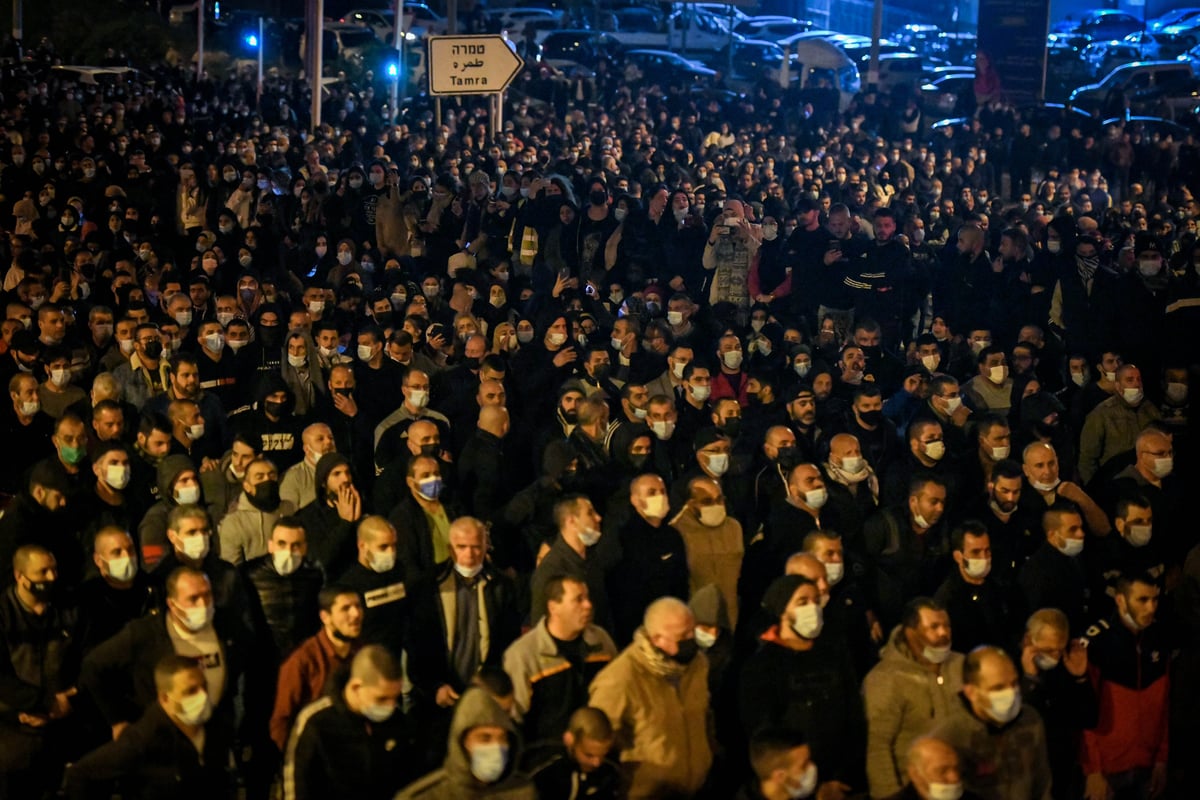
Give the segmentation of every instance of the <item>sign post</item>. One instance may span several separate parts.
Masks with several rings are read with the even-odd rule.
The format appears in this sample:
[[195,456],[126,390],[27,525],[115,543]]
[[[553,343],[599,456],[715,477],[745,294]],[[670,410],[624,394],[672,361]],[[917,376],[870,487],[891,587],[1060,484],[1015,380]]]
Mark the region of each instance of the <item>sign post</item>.
[[503,37],[498,35],[476,35],[472,36],[440,36],[428,38],[428,62],[429,90],[432,95],[462,95],[499,94],[503,92],[524,66],[524,62],[511,48]]
[[501,35],[449,35],[428,38],[428,59],[429,93],[435,97],[438,121],[441,121],[440,107],[442,95],[488,95],[492,139],[502,130],[503,93],[526,63],[513,50]]

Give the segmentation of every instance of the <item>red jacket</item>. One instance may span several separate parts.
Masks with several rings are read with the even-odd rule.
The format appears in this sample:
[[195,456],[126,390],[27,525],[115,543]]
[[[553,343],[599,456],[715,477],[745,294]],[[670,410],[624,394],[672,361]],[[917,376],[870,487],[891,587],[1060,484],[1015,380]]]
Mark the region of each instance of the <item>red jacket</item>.
[[1167,762],[1168,750],[1169,682],[1170,646],[1163,626],[1155,624],[1136,634],[1116,617],[1098,623],[1087,630],[1089,673],[1099,698],[1099,720],[1095,728],[1083,732],[1081,764],[1086,774],[1100,773],[1109,775],[1135,768],[1147,768]]
[[279,671],[274,708],[270,721],[270,736],[282,752],[285,748],[292,724],[299,713],[307,704],[322,696],[328,679],[346,661],[334,652],[332,643],[323,629],[305,641],[284,661]]

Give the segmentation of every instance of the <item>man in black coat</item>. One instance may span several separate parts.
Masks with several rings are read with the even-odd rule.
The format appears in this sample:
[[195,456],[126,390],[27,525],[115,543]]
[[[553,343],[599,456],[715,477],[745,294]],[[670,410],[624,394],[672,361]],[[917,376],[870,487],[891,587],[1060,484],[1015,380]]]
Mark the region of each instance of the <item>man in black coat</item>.
[[[65,779],[66,797],[77,800],[94,797],[93,790],[99,784],[111,795],[111,782],[120,779],[122,796],[133,798],[172,798],[176,800],[232,800],[236,795],[236,784],[228,768],[232,758],[232,744],[225,726],[210,722],[212,710],[204,672],[194,660],[174,653],[167,653],[156,662],[153,674],[156,699],[136,723],[129,726],[119,737],[95,750],[69,767]],[[198,739],[203,743],[199,752],[195,744]]]
[[992,560],[989,532],[983,523],[969,520],[950,533],[950,548],[956,568],[939,587],[933,598],[945,608],[950,616],[956,646],[966,653],[981,645],[990,644],[1007,648],[1011,646],[1016,631],[1012,620],[1024,618],[1021,613],[1013,614],[1006,591],[990,576]]
[[459,457],[458,472],[460,494],[469,513],[489,522],[493,520],[512,493],[509,489],[510,483],[506,476],[512,473],[505,469],[503,442],[509,431],[510,423],[508,411],[504,407],[488,405],[480,409],[477,428],[468,440]]
[[340,577],[338,583],[357,592],[365,599],[361,633],[358,640],[366,644],[382,644],[398,659],[404,646],[409,623],[410,587],[405,582],[406,568],[397,558],[397,534],[395,528],[382,516],[367,516],[357,526],[357,562],[351,565]]
[[326,577],[320,565],[309,558],[306,529],[296,517],[284,516],[275,521],[267,543],[267,554],[244,563],[240,567],[246,582],[253,590],[260,619],[259,629],[269,632],[273,641],[274,663],[281,663],[298,646],[318,629],[318,596]]
[[621,557],[609,574],[608,591],[615,619],[614,638],[619,646],[627,644],[641,623],[647,607],[656,599],[663,596],[687,597],[689,593],[689,575],[686,546],[679,532],[665,522],[670,507],[665,485],[661,477],[650,473],[634,478],[629,489],[630,512],[618,515],[623,519],[615,529],[605,533],[618,540]]
[[407,468],[405,497],[389,512],[388,519],[397,531],[398,547],[397,558],[405,569],[406,583],[410,586],[434,573],[438,565],[446,561],[449,555],[447,539],[450,522],[460,515],[457,507],[442,498],[444,485],[439,461],[434,457],[420,456],[412,459]]
[[207,575],[195,567],[177,567],[166,580],[167,611],[136,619],[111,639],[96,648],[84,659],[79,682],[81,690],[87,692],[113,730],[114,740],[155,701],[159,693],[155,683],[155,667],[164,656],[174,652],[202,665],[215,720],[232,734],[235,702],[240,679],[245,675],[243,731],[248,733],[247,743],[264,736],[272,697],[261,681],[262,671],[256,668],[255,657],[259,649],[250,632],[238,625],[237,618],[220,613],[215,606],[212,585]]

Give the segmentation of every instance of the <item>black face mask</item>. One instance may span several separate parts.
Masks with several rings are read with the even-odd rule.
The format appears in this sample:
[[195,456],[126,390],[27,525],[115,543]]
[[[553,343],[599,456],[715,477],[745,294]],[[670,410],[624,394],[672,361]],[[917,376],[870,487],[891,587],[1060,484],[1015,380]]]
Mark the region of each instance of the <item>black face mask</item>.
[[420,455],[424,457],[437,458],[440,450],[440,444],[426,444],[420,446]]
[[883,414],[882,410],[872,410],[857,413],[863,423],[873,426],[879,425],[883,419]]
[[666,656],[671,660],[683,665],[688,665],[693,661],[699,652],[699,647],[694,638],[678,642],[676,654]]
[[280,417],[283,415],[286,404],[285,402],[268,400],[263,403],[265,412],[270,415],[276,417]]
[[742,419],[738,418],[728,418],[724,424],[723,429],[728,436],[732,438],[738,436],[741,430]]
[[41,582],[30,581],[28,590],[33,597],[39,601],[45,602],[51,599],[55,593],[56,581],[39,581]]
[[636,468],[641,469],[648,460],[650,454],[633,454],[629,456],[630,463]]
[[465,357],[462,362],[466,369],[474,371],[479,369],[480,365],[480,359],[477,357]]
[[275,480],[269,480],[255,485],[253,494],[249,494],[248,498],[252,505],[261,510],[272,511],[278,508],[280,504],[279,483]]
[[598,381],[603,381],[607,379],[611,372],[611,366],[607,364],[601,364],[593,367],[593,376]]
[[597,191],[592,191],[589,195],[589,200],[592,205],[599,206],[607,204],[607,193],[598,189]]
[[148,358],[156,360],[162,356],[163,344],[159,341],[152,341],[144,346],[145,355]]
[[280,330],[279,326],[259,326],[259,338],[264,348],[270,348],[277,347],[280,342]]
[[881,358],[882,354],[882,350],[880,346],[869,346],[861,348],[867,360],[875,360]]
[[332,390],[334,393],[342,396],[348,398],[352,397],[353,393],[353,388],[336,388]]
[[783,446],[776,449],[777,453],[776,462],[782,469],[789,470],[796,464],[796,451],[794,446]]

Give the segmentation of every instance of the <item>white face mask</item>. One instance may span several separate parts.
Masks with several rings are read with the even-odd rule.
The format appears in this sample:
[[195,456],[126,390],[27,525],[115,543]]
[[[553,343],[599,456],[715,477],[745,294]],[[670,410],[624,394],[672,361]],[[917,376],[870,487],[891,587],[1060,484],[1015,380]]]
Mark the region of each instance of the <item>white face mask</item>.
[[1129,544],[1136,547],[1140,547],[1144,546],[1150,542],[1152,535],[1152,525],[1128,525],[1126,532],[1126,537]]
[[21,413],[27,417],[31,417],[38,413],[40,409],[40,401],[36,400],[31,401],[23,401],[21,404]]
[[932,460],[939,461],[945,456],[945,445],[943,441],[939,440],[935,440],[925,444],[923,448],[926,456]]
[[369,555],[369,566],[371,570],[377,573],[385,573],[391,571],[395,565],[395,561],[396,557],[394,551],[371,551]]
[[951,650],[949,645],[942,647],[935,647],[927,644],[923,649],[922,654],[924,659],[934,664],[941,664],[949,657]]
[[701,523],[707,527],[717,527],[723,524],[727,517],[727,512],[724,505],[707,505],[699,508],[698,515]]
[[1050,492],[1055,490],[1057,486],[1061,483],[1061,479],[1056,479],[1051,483],[1044,483],[1031,480],[1030,483],[1033,488],[1040,492]]
[[792,615],[791,627],[796,634],[806,639],[815,639],[820,633],[823,626],[823,615],[821,605],[817,603],[810,603],[794,608]]
[[199,561],[205,558],[208,554],[210,545],[209,536],[200,534],[184,537],[182,538],[182,550],[184,555],[193,561]]
[[340,265],[345,266],[349,265],[352,260],[352,254],[346,251],[342,251],[337,254],[337,260]]
[[660,520],[666,517],[669,510],[669,502],[666,495],[654,495],[646,498],[645,507],[642,513],[648,518],[654,520]]
[[130,556],[121,556],[107,560],[108,575],[114,581],[118,583],[127,583],[133,580],[137,570],[137,565]]
[[982,558],[980,559],[964,559],[964,571],[969,578],[976,579],[981,579],[985,577],[990,573],[991,565],[991,558]]
[[775,225],[762,225],[762,237],[764,241],[772,241],[776,239],[778,234],[778,227]]
[[461,576],[466,579],[473,579],[483,570],[483,564],[481,563],[472,567],[468,567],[457,563],[454,564],[455,571]]
[[718,453],[714,454],[710,454],[706,456],[708,470],[713,474],[719,477],[725,474],[729,465],[729,455],[724,453]]
[[187,434],[188,438],[192,441],[197,441],[205,435],[205,424],[202,422],[189,426]]
[[994,366],[989,369],[988,377],[989,381],[997,385],[1002,385],[1007,377],[1008,371],[1007,366]]
[[671,367],[672,373],[676,380],[682,380],[684,370],[686,367],[686,363],[678,362],[674,362]]
[[661,420],[652,422],[650,425],[652,431],[659,440],[666,441],[671,438],[675,430],[675,423],[670,421],[665,421]]
[[804,493],[804,501],[806,505],[815,510],[819,510],[827,501],[828,497],[826,488],[821,488],[810,490]]
[[128,465],[114,464],[110,464],[106,467],[105,474],[105,482],[114,489],[119,490],[123,489],[128,485],[132,471]]
[[[181,505],[189,505],[194,504],[200,500],[200,486],[187,486],[177,488],[175,495],[176,501]],[[193,538],[208,538],[206,537],[190,537]]]
[[1165,457],[1161,458],[1155,458],[1152,468],[1152,473],[1160,479],[1169,476],[1173,471],[1173,457]]
[[697,645],[703,650],[708,650],[715,645],[717,639],[717,635],[697,627],[694,634]]
[[1069,557],[1074,557],[1079,555],[1084,549],[1084,539],[1066,538],[1062,546],[1060,547],[1056,545],[1060,552]]
[[743,359],[742,351],[738,350],[734,350],[732,351],[728,351],[722,354],[722,359],[725,366],[730,369],[737,369],[741,366]]
[[429,397],[429,391],[421,389],[410,390],[409,398],[409,402],[414,408],[423,409],[428,405]]
[[1145,393],[1139,388],[1127,387],[1122,389],[1122,397],[1127,404],[1135,406],[1141,403]]
[[56,386],[60,388],[67,386],[70,382],[70,374],[69,370],[63,369],[53,369],[50,373],[50,381]]
[[1081,387],[1087,383],[1088,377],[1086,373],[1072,372],[1071,375],[1071,380],[1076,386]]
[[829,562],[824,564],[826,572],[827,582],[832,586],[837,584],[844,576],[844,562]]
[[1021,695],[1014,687],[988,692],[989,707],[987,713],[994,720],[1002,724],[1010,722],[1019,715],[1021,708]]
[[374,354],[374,347],[369,345],[358,345],[356,352],[360,361],[367,362],[373,358]]
[[1059,659],[1053,656],[1042,653],[1036,653],[1034,657],[1035,664],[1038,669],[1042,671],[1048,671],[1057,667],[1059,663]]
[[295,355],[289,353],[287,357],[288,362],[291,367],[298,369],[305,366],[308,362],[307,356],[303,355]]
[[946,408],[948,414],[953,414],[962,406],[963,402],[961,397],[946,398]]
[[197,632],[211,624],[214,614],[214,607],[209,605],[184,609],[178,609],[182,616],[181,624],[190,631]]
[[703,402],[708,400],[711,394],[711,386],[692,386],[689,390],[694,398],[698,401]]
[[552,332],[547,335],[547,340],[552,346],[557,347],[563,345],[567,339],[566,333],[556,332]]
[[205,347],[211,351],[220,354],[225,346],[225,339],[220,333],[215,333],[204,336]]
[[300,565],[301,561],[301,557],[290,552],[290,550],[277,550],[272,555],[274,566],[278,574],[282,576],[287,576],[294,572]]
[[682,312],[676,311],[668,311],[667,316],[668,323],[672,326],[676,327],[681,326],[684,320]]
[[1010,454],[1011,450],[1010,446],[991,447],[991,456],[994,461],[999,461],[1007,458]]
[[478,745],[470,752],[470,767],[472,775],[482,783],[494,783],[502,777],[507,766],[508,748],[505,744],[497,743]]
[[204,690],[184,698],[180,702],[177,716],[180,722],[190,727],[198,727],[205,724],[211,717],[212,707],[208,695]]
[[862,472],[865,465],[865,459],[861,456],[847,456],[843,458],[841,468],[843,472],[852,475],[856,475]]
[[929,782],[929,800],[960,800],[964,791],[963,783],[943,783]]
[[1052,254],[1058,254],[1061,250],[1061,240],[1047,240],[1047,251]]
[[[940,363],[940,356],[936,355],[926,355],[921,357],[922,365],[931,373],[935,372]],[[949,406],[949,400],[947,404]]]
[[134,347],[134,341],[130,338],[125,340],[119,340],[118,344],[122,354],[127,356],[133,353]]
[[811,362],[797,362],[793,367],[795,373],[800,377],[805,377],[809,372],[811,368]]
[[784,788],[787,793],[790,800],[802,800],[809,797],[815,792],[818,782],[818,770],[816,764],[810,761],[804,773],[796,783],[787,783]]

